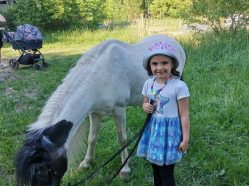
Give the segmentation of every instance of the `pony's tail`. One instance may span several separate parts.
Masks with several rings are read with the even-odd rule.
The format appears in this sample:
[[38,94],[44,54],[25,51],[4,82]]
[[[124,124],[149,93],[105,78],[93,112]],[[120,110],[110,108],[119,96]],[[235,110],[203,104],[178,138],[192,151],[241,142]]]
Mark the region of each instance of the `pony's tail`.
[[86,118],[83,123],[80,125],[75,127],[71,130],[70,135],[67,141],[67,149],[68,165],[68,169],[67,173],[69,173],[76,168],[83,159],[86,153],[87,149],[87,143],[89,127],[89,122]]

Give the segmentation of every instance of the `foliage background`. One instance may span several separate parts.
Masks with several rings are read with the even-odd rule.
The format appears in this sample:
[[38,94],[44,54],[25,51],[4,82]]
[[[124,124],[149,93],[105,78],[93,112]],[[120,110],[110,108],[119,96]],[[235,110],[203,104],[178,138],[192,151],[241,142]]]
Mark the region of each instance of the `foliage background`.
[[[55,0],[45,0],[41,1],[37,0],[16,0],[16,3],[11,6],[6,6],[6,8],[0,11],[5,16],[10,27],[14,27],[21,24],[28,23],[35,25],[46,30],[52,30],[74,28],[86,28],[95,29],[100,27],[100,25],[113,23],[116,22],[131,22],[142,17],[147,18],[157,18],[159,19],[167,17],[180,18],[189,23],[196,23],[208,25],[217,33],[222,32],[226,29],[236,32],[240,29],[244,29],[246,24],[249,23],[249,1],[245,0],[212,0],[208,1],[204,0],[125,0]],[[233,23],[229,28],[224,28],[224,22],[227,18],[231,18]],[[235,24],[235,15],[241,15],[239,24]]]

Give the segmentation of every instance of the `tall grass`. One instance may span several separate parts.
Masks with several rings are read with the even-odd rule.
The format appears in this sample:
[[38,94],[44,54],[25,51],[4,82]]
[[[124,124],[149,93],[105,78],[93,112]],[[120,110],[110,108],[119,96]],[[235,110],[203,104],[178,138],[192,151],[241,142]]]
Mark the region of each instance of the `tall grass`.
[[242,33],[236,37],[228,34],[222,37],[217,38],[212,35],[205,35],[197,39],[195,38],[190,43],[185,45],[188,55],[188,60],[185,73],[187,82],[189,83],[191,92],[191,121],[192,125],[191,140],[191,145],[187,163],[190,168],[192,178],[198,178],[198,182],[202,185],[248,185],[249,172],[248,161],[249,146],[247,142],[249,138],[249,121],[247,117],[248,113],[248,95],[249,89],[245,82],[249,82],[248,69],[248,45],[248,33]]
[[[248,57],[249,53],[248,33],[242,33],[238,36],[227,35],[216,37],[211,34],[182,38],[181,41],[187,53],[187,61],[184,73],[184,79],[189,86],[191,94],[190,114],[191,120],[191,135],[189,150],[182,162],[176,166],[176,175],[177,185],[188,186],[200,185],[221,186],[244,186],[249,185],[249,144],[248,95],[249,89],[248,85],[249,79],[248,73],[249,69]],[[50,33],[46,33],[44,47],[42,51],[50,65],[45,71],[37,71],[32,68],[22,67],[16,71],[11,71],[12,76],[0,84],[0,129],[1,133],[0,146],[0,185],[15,185],[13,177],[14,172],[13,161],[15,152],[19,149],[23,142],[23,132],[28,124],[35,121],[47,99],[59,84],[68,71],[76,62],[82,53],[94,45],[104,40],[112,38],[119,39],[133,44],[141,38],[137,32],[127,29],[107,31],[74,31]],[[105,116],[98,141],[95,162],[92,169],[96,169],[116,151],[119,147],[116,142],[116,133],[113,119]],[[130,161],[132,172],[127,180],[115,179],[112,185],[152,185],[152,173],[149,163],[141,158],[132,157]],[[128,107],[127,112],[127,121],[128,139],[141,128],[145,115],[139,107]],[[120,156],[88,181],[84,185],[106,185],[109,178],[120,165]],[[62,185],[67,185],[68,180],[72,183],[78,182],[93,170],[74,170],[64,177]],[[2,52],[4,59],[19,55],[7,45]]]

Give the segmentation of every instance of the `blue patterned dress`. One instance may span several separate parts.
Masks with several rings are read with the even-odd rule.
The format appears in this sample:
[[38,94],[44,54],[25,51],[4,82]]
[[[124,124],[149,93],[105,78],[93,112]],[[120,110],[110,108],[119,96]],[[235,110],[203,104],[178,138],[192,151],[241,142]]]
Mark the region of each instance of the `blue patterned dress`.
[[[182,140],[182,132],[180,119],[179,117],[177,100],[188,97],[190,96],[188,88],[186,84],[182,81],[174,77],[167,81],[165,86],[155,98],[152,92],[161,89],[162,85],[153,80],[155,78],[148,79],[145,83],[142,92],[142,94],[150,99],[154,100],[155,110],[145,129],[143,134],[138,145],[137,156],[144,157],[150,161],[150,162],[161,166],[165,164],[168,165],[178,162],[182,159],[182,152],[177,151],[178,148]],[[153,91],[151,89],[153,86]]]

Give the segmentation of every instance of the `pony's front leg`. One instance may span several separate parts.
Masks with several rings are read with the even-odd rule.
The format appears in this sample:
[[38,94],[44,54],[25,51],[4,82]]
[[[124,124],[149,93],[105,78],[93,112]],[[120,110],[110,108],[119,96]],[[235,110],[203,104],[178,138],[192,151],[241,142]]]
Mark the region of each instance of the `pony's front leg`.
[[[123,147],[127,142],[126,125],[126,111],[124,107],[115,107],[114,112],[114,118],[115,120],[118,137],[118,140],[121,147]],[[131,171],[129,167],[128,162],[127,162],[123,168],[121,170],[120,175],[121,177],[125,176],[129,176],[128,175]],[[121,154],[122,162],[123,163],[127,157],[128,156],[128,152],[127,149],[124,149]]]
[[93,112],[90,116],[90,129],[88,137],[88,146],[86,154],[84,160],[80,163],[79,167],[82,168],[86,168],[90,167],[91,164],[93,160],[93,158],[95,151],[96,144],[99,132],[101,121],[101,115],[94,113]]

